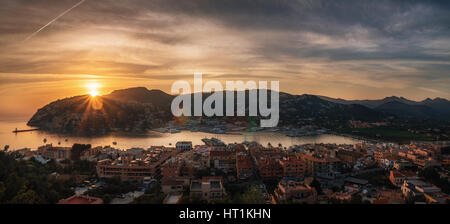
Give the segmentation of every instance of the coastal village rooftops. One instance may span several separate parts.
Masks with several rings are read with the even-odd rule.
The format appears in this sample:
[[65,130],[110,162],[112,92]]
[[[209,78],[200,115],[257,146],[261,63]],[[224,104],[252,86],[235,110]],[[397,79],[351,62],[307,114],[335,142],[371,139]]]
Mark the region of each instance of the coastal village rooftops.
[[172,193],[168,195],[166,195],[168,196],[164,199],[163,204],[179,204],[181,202],[182,198],[182,194],[180,193]]
[[108,164],[112,162],[112,160],[110,159],[104,159],[99,161],[98,160],[98,164]]
[[86,195],[74,195],[70,197],[65,199],[61,199],[58,203],[59,204],[103,204],[103,200],[100,198],[93,197]]
[[219,151],[213,150],[215,151],[210,151],[210,156],[211,158],[220,157],[234,157],[235,155],[235,153],[231,151]]
[[303,159],[316,162],[338,162],[341,161],[337,158],[328,156],[320,155],[313,155],[303,154],[301,155]]
[[281,159],[280,160],[281,163],[294,163],[301,162],[305,161],[300,158],[294,155],[295,156],[290,156],[284,157]]
[[367,180],[350,177],[348,177],[344,179],[344,181],[350,183],[360,185],[364,185],[368,184],[368,181]]
[[177,144],[192,144],[192,141],[178,141]]
[[395,178],[399,178],[403,177],[408,178],[415,177],[418,175],[415,172],[411,171],[404,171],[393,170],[389,171],[391,172],[393,177]]
[[390,201],[392,201],[388,198],[378,198],[380,199],[376,199],[372,200],[372,202],[370,203],[375,204],[389,204]]
[[202,189],[202,186],[208,185],[210,189],[220,189],[221,187],[222,177],[204,177],[198,180],[192,180],[191,183],[191,190],[198,190]]
[[146,152],[141,156],[138,158],[135,156],[128,154],[123,155],[115,160],[107,159],[102,160],[98,161],[97,165],[102,165],[123,166],[150,166],[159,162],[165,161],[167,159],[171,156],[171,154],[168,150],[168,152]]
[[281,180],[278,185],[274,192],[274,194],[278,201],[290,200],[291,199],[294,201],[300,202],[311,203],[315,203],[315,202],[317,198],[317,193],[315,189],[310,187],[310,186],[298,181],[288,180]]
[[208,201],[209,201],[222,198],[226,193],[224,188],[222,184],[222,177],[204,177],[201,179],[195,180],[191,180],[190,189],[190,194],[199,196]]
[[253,162],[249,156],[238,156],[237,159],[237,168],[244,169],[250,169],[254,167],[253,164]]
[[290,180],[286,179],[284,179],[280,181],[279,184],[280,185],[284,187],[295,188],[299,188],[303,189],[304,188],[308,188],[305,184],[299,181]]
[[162,178],[161,185],[183,185],[184,183],[184,181],[182,180],[178,180],[174,178],[164,178],[163,180]]
[[404,185],[404,186],[413,187],[410,189],[412,189],[418,192],[425,193],[436,193],[440,192],[440,188],[437,187],[429,183],[425,182],[421,180],[415,179],[411,179],[413,180],[405,180]]
[[436,193],[440,192],[440,188],[437,187],[429,183],[427,183],[421,180],[406,180],[407,184],[410,185],[414,186],[416,190],[422,193]]
[[231,148],[233,151],[238,152],[245,152],[246,150],[245,146],[242,144],[233,144]]
[[191,189],[201,189],[201,183],[197,181],[193,181],[191,184]]

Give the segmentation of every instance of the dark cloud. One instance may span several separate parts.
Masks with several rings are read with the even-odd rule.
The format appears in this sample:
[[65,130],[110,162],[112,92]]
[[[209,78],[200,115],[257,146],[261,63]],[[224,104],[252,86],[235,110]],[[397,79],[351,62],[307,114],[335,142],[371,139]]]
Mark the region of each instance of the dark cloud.
[[[382,76],[388,82],[410,79],[408,85],[412,87],[424,84],[429,88],[435,87],[448,95],[449,84],[444,84],[450,73],[450,1],[386,0],[373,1],[365,0],[214,0],[131,0],[127,1],[107,0],[88,0],[24,44],[20,41],[41,27],[60,13],[78,2],[77,0],[3,0],[0,9],[0,45],[5,53],[0,58],[0,72],[45,73],[61,73],[65,74],[82,73],[82,66],[71,69],[73,63],[97,68],[95,72],[133,74],[137,76],[159,79],[175,79],[177,73],[199,68],[217,72],[216,78],[239,78],[241,74],[258,79],[307,77],[320,80],[323,75],[341,73],[354,79],[361,79],[361,86],[373,82],[380,83]],[[58,58],[52,48],[63,51]],[[412,83],[416,79],[426,83]],[[326,80],[333,80],[331,76],[326,76]],[[441,81],[440,85],[434,85],[436,81]],[[167,78],[162,75],[167,70]],[[89,60],[86,54],[95,59]],[[338,76],[335,81],[342,81]],[[330,71],[327,67],[336,68]]]

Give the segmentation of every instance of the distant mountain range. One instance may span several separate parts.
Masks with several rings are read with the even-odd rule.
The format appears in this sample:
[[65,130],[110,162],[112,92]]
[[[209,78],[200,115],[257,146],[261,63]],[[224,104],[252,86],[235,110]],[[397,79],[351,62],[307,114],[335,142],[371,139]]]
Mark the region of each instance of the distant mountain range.
[[438,98],[432,99],[428,98],[422,101],[414,101],[407,99],[403,97],[399,97],[393,96],[378,100],[350,100],[338,99],[322,96],[318,96],[322,99],[332,102],[349,105],[352,104],[357,104],[362,105],[375,110],[392,114],[401,117],[418,118],[423,119],[450,120],[450,101],[442,98]]
[[[170,109],[171,101],[175,97],[160,90],[149,90],[143,87],[136,87],[127,89],[117,90],[107,95],[91,98],[87,95],[71,97],[53,102],[38,110],[29,121],[28,125],[54,132],[86,135],[105,134],[111,131],[139,132],[154,128],[163,126],[169,121],[173,119]],[[370,122],[384,121],[388,119],[414,118],[420,120],[428,119],[448,121],[450,116],[450,101],[438,98],[433,100],[429,99],[419,102],[413,101],[400,97],[390,97],[380,100],[347,100],[311,95],[293,95],[280,92],[280,125],[314,125],[326,127],[333,127],[347,124],[349,120],[356,120]],[[211,93],[204,93],[204,99]],[[245,95],[248,96],[248,90]],[[246,103],[248,105],[248,97]]]

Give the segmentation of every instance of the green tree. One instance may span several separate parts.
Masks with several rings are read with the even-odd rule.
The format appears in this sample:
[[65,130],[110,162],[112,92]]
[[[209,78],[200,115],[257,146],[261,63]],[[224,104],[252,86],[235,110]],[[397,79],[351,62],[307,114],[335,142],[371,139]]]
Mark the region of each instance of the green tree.
[[74,186],[72,181],[66,181],[50,178],[48,178],[49,174],[62,168],[57,164],[49,164],[49,166],[45,165],[33,160],[26,161],[20,160],[16,160],[14,153],[8,153],[0,152],[0,181],[0,203],[17,203],[21,204],[36,203],[55,203],[62,198],[70,196],[74,193],[71,187]]
[[447,194],[450,193],[450,185],[449,181],[445,178],[441,178],[440,175],[436,169],[437,168],[431,167],[429,167],[424,169],[419,172],[419,176],[423,177],[425,180],[441,188],[442,192],[447,193]]
[[240,202],[246,204],[264,204],[265,202],[264,197],[261,191],[257,188],[253,186],[252,186],[243,194],[238,198],[238,202]]
[[105,204],[109,204],[111,202],[112,198],[113,197],[109,194],[104,194],[106,195],[103,195],[102,199]]
[[181,203],[184,204],[205,204],[209,203],[200,196],[198,195],[186,195],[188,196],[183,196],[182,201]]
[[0,202],[4,201],[3,200],[3,198],[5,194],[6,188],[3,182],[0,182]]
[[42,201],[40,197],[36,194],[36,192],[30,189],[23,188],[10,202],[10,203],[15,204],[37,204],[42,203]]
[[406,197],[405,200],[406,204],[414,204],[416,200],[415,199],[414,195],[410,192],[409,192]]
[[315,177],[311,183],[311,187],[314,187],[319,195],[323,193],[322,190],[320,182],[319,182]]
[[163,201],[166,196],[165,194],[161,193],[159,194],[145,194],[135,199],[132,203],[133,204],[162,204]]

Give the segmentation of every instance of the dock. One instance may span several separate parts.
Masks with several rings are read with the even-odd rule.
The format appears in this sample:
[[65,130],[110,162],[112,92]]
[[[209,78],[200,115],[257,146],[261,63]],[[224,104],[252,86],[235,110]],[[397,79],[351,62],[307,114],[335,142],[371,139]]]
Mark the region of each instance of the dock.
[[20,130],[16,128],[16,129],[12,131],[14,133],[27,132],[36,131],[40,129],[38,128],[28,129],[24,129]]

